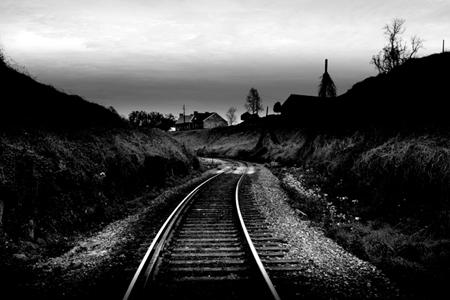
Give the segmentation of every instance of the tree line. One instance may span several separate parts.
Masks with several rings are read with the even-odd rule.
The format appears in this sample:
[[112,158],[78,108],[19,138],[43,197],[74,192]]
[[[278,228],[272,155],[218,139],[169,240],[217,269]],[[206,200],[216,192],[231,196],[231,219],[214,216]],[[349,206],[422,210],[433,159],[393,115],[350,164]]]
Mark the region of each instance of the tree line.
[[131,126],[138,128],[156,128],[167,131],[174,126],[176,121],[174,116],[172,114],[168,114],[164,115],[158,112],[134,111],[130,113],[128,118]]

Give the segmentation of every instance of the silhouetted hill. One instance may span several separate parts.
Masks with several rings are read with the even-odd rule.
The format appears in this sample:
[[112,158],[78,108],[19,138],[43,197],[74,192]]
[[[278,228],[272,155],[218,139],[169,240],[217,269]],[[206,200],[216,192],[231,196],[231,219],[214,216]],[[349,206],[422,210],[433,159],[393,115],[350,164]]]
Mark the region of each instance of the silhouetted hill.
[[107,127],[112,127],[123,126],[124,122],[118,114],[100,105],[93,103],[87,101],[78,96],[65,94],[51,86],[42,84],[8,66],[0,56],[0,128],[49,128],[53,129],[66,128]]
[[352,120],[348,124],[374,125],[390,128],[403,128],[410,129],[441,126],[449,127],[449,121],[447,108],[450,102],[450,97],[448,85],[450,81],[450,53],[443,53],[415,59],[409,61],[387,74],[381,74],[377,76],[368,78],[356,84],[338,99],[344,104],[344,114]]
[[450,53],[443,53],[415,59],[409,61],[387,74],[381,74],[366,79],[356,84],[344,94],[336,98],[323,98],[298,95],[291,95],[282,106],[283,118],[293,125],[305,128],[317,129],[327,132],[332,132],[345,130],[350,131],[372,128],[393,132],[406,131],[421,131],[448,130],[450,123],[450,118],[448,118],[447,108],[450,102],[450,97],[448,85],[450,81]]

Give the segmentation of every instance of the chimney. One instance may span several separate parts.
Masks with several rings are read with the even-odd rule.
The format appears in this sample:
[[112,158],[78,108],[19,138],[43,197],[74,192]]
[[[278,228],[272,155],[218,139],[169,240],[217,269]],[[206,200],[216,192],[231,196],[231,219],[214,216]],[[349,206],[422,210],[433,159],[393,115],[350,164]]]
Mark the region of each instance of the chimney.
[[198,111],[194,111],[194,115],[197,115],[198,113]]
[[329,72],[328,71],[328,59],[325,59],[325,73]]
[[182,118],[183,117],[183,113],[179,113],[179,118]]

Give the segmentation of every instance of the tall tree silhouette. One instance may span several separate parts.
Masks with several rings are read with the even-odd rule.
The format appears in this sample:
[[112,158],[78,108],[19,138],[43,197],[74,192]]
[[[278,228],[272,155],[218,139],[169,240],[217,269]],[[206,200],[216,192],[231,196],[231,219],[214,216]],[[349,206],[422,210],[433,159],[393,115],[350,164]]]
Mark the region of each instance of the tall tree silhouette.
[[263,110],[261,99],[258,92],[256,88],[251,88],[248,95],[247,94],[246,100],[245,107],[248,112],[254,115],[257,115],[260,111],[264,111]]
[[328,61],[326,58],[325,63],[325,71],[323,75],[321,77],[321,81],[319,85],[319,91],[318,93],[319,97],[336,97],[336,87],[328,72]]

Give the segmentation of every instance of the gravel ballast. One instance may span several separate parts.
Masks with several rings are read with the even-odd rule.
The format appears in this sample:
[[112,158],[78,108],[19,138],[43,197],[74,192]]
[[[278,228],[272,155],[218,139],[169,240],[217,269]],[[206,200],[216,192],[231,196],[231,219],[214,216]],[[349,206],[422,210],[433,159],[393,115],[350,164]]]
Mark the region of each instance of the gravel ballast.
[[278,179],[266,168],[261,165],[254,165],[255,172],[247,177],[244,188],[254,199],[261,213],[266,219],[275,236],[286,241],[289,245],[289,250],[283,259],[297,259],[303,266],[304,273],[296,278],[291,278],[300,286],[306,286],[309,294],[304,296],[325,299],[379,299],[394,298],[397,294],[396,290],[389,281],[377,268],[347,252],[332,240],[326,237],[320,229],[312,225],[301,212],[294,210],[288,203],[288,197],[281,187]]

